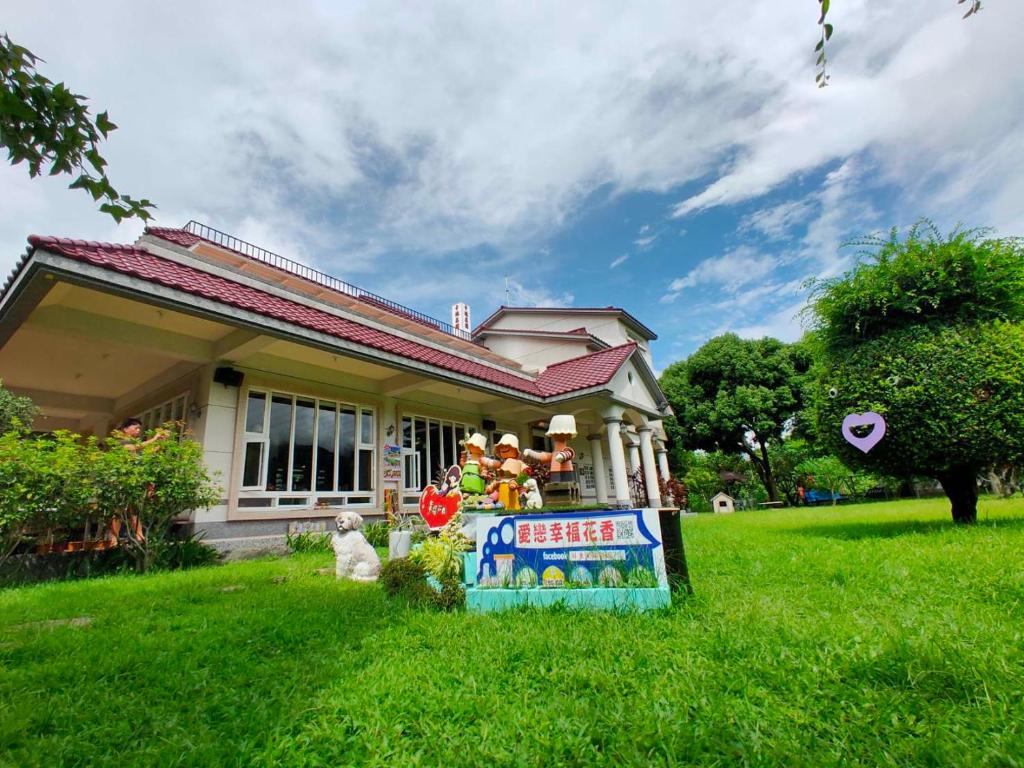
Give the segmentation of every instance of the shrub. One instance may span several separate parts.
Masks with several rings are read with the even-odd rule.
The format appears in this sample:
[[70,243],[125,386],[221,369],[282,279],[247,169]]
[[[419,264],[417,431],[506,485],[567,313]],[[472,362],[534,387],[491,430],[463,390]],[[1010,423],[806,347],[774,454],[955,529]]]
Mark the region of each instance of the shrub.
[[389,534],[390,528],[386,522],[375,522],[364,525],[362,529],[367,540],[373,547],[387,547],[389,544]]
[[331,534],[312,531],[307,531],[296,534],[288,534],[286,538],[286,543],[289,549],[293,553],[332,553]]
[[141,572],[147,570],[153,562],[156,552],[168,535],[173,522],[197,509],[208,508],[219,499],[219,490],[213,483],[203,462],[202,447],[185,434],[163,440],[136,451],[125,450],[118,440],[107,439],[107,450],[98,453],[95,473],[98,511],[104,518],[119,520],[125,534],[120,544],[134,556],[136,569]]
[[22,431],[30,429],[38,410],[34,404],[29,398],[16,395],[5,389],[0,380],[0,435],[12,431]]
[[159,569],[174,570],[183,570],[218,563],[223,555],[215,548],[203,542],[201,533],[177,538],[169,538],[157,549],[154,560],[154,567]]
[[398,596],[403,597],[414,604],[421,604],[433,601],[434,590],[427,584],[426,577],[427,572],[421,563],[409,557],[389,559],[383,564],[379,575],[379,579],[387,594],[393,597]]
[[440,591],[432,591],[431,601],[433,606],[443,611],[450,612],[458,610],[465,606],[465,591],[460,583],[442,583],[442,587]]
[[78,437],[67,432],[58,432],[46,437],[32,438],[12,431],[0,436],[0,564],[23,543],[33,538],[52,538],[60,530],[84,526],[92,511],[92,501],[96,493],[96,471],[98,451],[95,440],[80,442]]

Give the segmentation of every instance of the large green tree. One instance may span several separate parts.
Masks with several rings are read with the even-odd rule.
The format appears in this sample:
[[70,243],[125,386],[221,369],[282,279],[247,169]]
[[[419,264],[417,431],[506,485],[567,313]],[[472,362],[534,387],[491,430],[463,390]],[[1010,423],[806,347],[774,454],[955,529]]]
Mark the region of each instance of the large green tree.
[[26,48],[13,42],[5,33],[0,38],[0,147],[7,150],[9,162],[13,165],[24,164],[32,178],[46,171],[49,175],[71,174],[75,176],[69,187],[87,191],[95,201],[103,200],[99,208],[117,221],[132,217],[148,220],[155,205],[145,199],[136,199],[118,192],[107,177],[105,160],[100,153],[99,145],[116,127],[104,111],[91,118],[85,97],[74,93],[63,82],[54,83],[36,70],[36,64],[42,60]]
[[709,341],[685,360],[670,365],[662,374],[660,384],[675,413],[675,419],[669,426],[672,439],[686,449],[718,450],[746,455],[772,501],[779,501],[779,494],[769,455],[770,448],[781,441],[790,421],[802,406],[803,378],[810,365],[809,353],[803,345],[788,345],[774,339],[745,340],[734,334],[725,334]]
[[[957,231],[946,238],[929,224],[915,226],[904,238],[895,229],[888,238],[865,241],[872,250],[845,276],[817,283],[812,296],[811,313],[821,353],[816,403],[818,437],[846,461],[897,476],[922,475],[938,479],[950,500],[953,519],[963,524],[976,521],[977,475],[990,465],[1024,459],[1024,244],[1019,239],[991,239],[980,231]],[[884,438],[866,454],[845,442],[841,426],[847,413],[878,412],[888,422]]]

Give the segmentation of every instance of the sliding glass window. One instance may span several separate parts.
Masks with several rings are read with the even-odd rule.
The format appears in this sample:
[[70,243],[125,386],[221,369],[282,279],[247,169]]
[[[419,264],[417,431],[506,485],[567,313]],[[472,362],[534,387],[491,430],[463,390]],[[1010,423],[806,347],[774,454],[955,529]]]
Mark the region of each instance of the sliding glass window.
[[373,491],[375,483],[375,414],[371,408],[282,393],[251,390],[247,395],[244,428],[241,490],[258,490],[277,493],[303,493],[340,494]]

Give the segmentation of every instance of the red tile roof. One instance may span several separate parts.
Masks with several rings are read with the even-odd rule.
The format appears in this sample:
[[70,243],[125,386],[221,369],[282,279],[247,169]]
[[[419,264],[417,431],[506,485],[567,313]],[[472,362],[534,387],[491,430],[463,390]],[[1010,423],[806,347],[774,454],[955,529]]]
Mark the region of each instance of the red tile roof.
[[182,229],[163,227],[147,227],[144,234],[150,234],[160,238],[174,243],[186,248],[190,248],[197,243],[205,239]]
[[586,355],[552,365],[535,379],[523,377],[416,342],[195,268],[177,263],[135,246],[32,235],[28,240],[31,245],[92,265],[219,302],[336,337],[372,349],[390,353],[482,381],[536,396],[547,397],[606,384],[637,346],[632,343]]
[[623,345],[614,347],[553,364],[545,369],[537,380],[537,385],[542,395],[548,397],[602,385],[608,382],[631,355],[637,347],[636,343],[630,342]]

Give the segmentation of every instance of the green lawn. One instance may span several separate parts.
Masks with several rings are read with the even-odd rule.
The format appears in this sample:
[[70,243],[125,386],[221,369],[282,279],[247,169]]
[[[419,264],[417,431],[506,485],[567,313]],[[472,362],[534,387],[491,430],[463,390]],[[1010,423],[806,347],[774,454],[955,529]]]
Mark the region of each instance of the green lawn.
[[[129,765],[612,766],[757,764],[802,765],[1019,765],[1024,759],[1024,501],[982,500],[979,526],[954,530],[942,500],[686,518],[684,532],[696,594],[665,613],[638,616],[524,612],[498,616],[446,615],[410,610],[383,597],[378,587],[339,583],[315,571],[329,563],[325,555],[256,561],[183,573],[119,577],[0,591],[0,765]],[[39,622],[89,616],[75,625]]]

